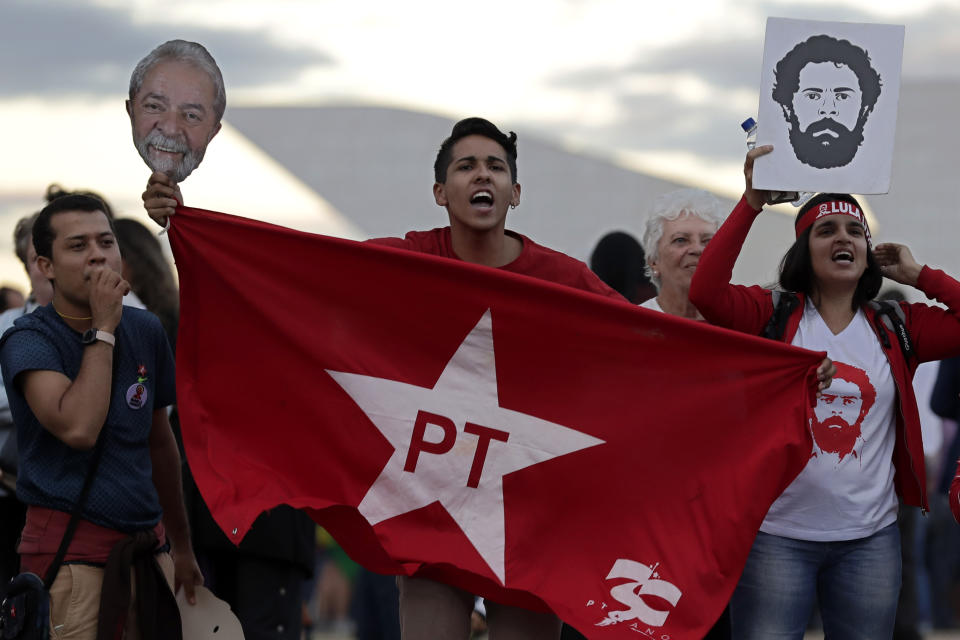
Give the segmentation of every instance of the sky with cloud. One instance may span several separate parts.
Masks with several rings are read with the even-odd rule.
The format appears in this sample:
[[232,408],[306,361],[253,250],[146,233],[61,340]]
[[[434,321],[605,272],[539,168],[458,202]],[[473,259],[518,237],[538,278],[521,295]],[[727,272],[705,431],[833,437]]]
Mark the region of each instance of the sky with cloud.
[[301,69],[331,64],[332,58],[315,47],[279,45],[273,42],[267,30],[254,28],[220,28],[215,25],[191,24],[187,21],[164,24],[139,18],[137,12],[100,3],[14,0],[0,8],[0,56],[6,62],[0,69],[0,97],[41,96],[57,98],[114,94],[125,89],[132,68],[152,47],[169,38],[171,33],[204,43],[211,51],[215,51],[223,66],[234,71],[238,83],[250,87],[293,80]]
[[755,112],[766,16],[907,24],[904,78],[960,79],[960,43],[951,31],[960,19],[960,2],[918,2],[715,0],[658,3],[623,0],[496,0],[470,5],[436,1],[385,2],[212,0],[202,3],[179,1],[9,0],[0,7],[0,101],[33,96],[46,100],[95,99],[124,92],[133,64],[154,45],[173,36],[196,40],[210,48],[225,73],[231,105],[350,103],[389,104],[453,116],[477,113],[597,152],[641,156],[660,152],[695,154],[706,163],[729,160],[731,140],[741,138],[738,122]]

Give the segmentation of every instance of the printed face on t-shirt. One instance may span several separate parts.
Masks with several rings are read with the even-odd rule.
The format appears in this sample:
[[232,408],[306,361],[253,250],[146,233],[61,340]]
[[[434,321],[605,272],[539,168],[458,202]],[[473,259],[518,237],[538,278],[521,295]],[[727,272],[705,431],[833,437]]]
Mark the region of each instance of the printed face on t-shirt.
[[838,454],[840,460],[852,453],[856,456],[855,446],[861,435],[863,420],[875,400],[876,392],[867,375],[862,369],[836,361],[837,374],[833,379],[831,386],[823,392],[815,408],[815,417],[813,421],[813,435],[819,449],[825,452]]

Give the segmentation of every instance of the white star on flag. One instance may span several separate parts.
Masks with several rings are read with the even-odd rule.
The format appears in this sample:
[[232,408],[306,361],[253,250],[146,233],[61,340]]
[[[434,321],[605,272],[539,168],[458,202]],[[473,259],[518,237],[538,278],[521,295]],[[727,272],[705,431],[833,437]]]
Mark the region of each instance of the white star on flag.
[[491,316],[489,308],[455,352],[432,389],[370,376],[331,371],[327,371],[350,396],[394,447],[394,452],[357,508],[371,525],[440,502],[503,585],[505,581],[505,538],[503,494],[503,475],[599,444],[605,441],[560,425],[499,406]]

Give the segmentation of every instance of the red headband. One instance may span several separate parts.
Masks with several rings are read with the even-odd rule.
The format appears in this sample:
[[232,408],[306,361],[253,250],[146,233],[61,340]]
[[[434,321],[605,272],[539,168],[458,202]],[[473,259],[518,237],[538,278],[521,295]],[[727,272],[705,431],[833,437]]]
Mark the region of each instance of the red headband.
[[837,214],[846,215],[854,218],[862,224],[869,247],[873,245],[868,225],[865,217],[861,210],[857,205],[850,202],[834,200],[825,202],[810,208],[797,222],[795,228],[797,238],[808,228],[813,225],[815,221],[824,216]]

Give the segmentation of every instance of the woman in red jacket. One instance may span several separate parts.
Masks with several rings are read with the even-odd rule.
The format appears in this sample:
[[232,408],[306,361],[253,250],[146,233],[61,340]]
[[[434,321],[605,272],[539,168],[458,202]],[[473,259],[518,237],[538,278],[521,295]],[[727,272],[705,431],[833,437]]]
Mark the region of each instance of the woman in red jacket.
[[[898,492],[906,503],[927,508],[923,452],[912,375],[919,362],[960,354],[960,282],[916,262],[907,246],[887,243],[872,247],[867,221],[857,200],[846,194],[819,194],[800,209],[795,222],[796,240],[781,262],[780,286],[789,293],[777,298],[796,301],[773,335],[796,346],[826,352],[838,369],[831,386],[822,393],[810,422],[813,444],[808,464],[771,507],[760,529],[730,605],[734,638],[802,638],[815,598],[819,603],[827,638],[877,639],[892,636],[900,583],[900,543],[896,525]],[[769,332],[776,303],[770,290],[729,284],[733,266],[749,230],[763,206],[763,193],[752,188],[753,159],[772,150],[768,145],[748,152],[744,169],[746,185],[744,196],[705,250],[691,285],[690,299],[710,323],[757,335]],[[927,305],[902,303],[885,318],[883,308],[871,303],[885,277],[915,288],[947,305],[947,310]]]

